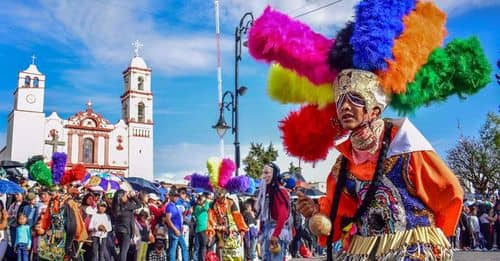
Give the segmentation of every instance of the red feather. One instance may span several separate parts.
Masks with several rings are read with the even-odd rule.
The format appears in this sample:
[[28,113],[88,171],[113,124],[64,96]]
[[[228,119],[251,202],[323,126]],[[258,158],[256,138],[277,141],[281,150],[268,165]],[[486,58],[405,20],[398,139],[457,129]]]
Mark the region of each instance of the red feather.
[[331,104],[320,110],[316,105],[306,105],[299,110],[291,112],[285,119],[281,121],[279,127],[282,133],[282,138],[285,149],[292,156],[298,157],[307,162],[314,162],[326,159],[329,151],[334,145],[335,139],[344,131],[339,127],[332,125],[332,119],[337,118],[335,104]]
[[76,164],[70,169],[66,171],[61,179],[60,185],[64,185],[70,183],[74,181],[82,181],[85,176],[87,172],[87,171],[84,165],[80,164]]

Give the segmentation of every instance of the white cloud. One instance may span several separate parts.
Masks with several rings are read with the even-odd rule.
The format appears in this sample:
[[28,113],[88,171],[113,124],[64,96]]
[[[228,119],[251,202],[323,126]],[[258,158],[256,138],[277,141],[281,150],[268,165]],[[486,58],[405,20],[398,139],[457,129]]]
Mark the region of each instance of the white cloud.
[[[259,16],[268,4],[272,6],[272,7],[293,17],[326,5],[332,2],[328,0],[313,1],[307,0],[275,0],[271,1],[267,0],[256,0],[252,1],[244,0],[232,0],[222,3],[223,10],[228,14],[233,17],[233,23],[236,24],[244,13],[244,12],[251,11],[255,16]],[[311,26],[314,30],[325,33],[326,35],[333,36],[335,32],[331,30],[333,26],[339,27],[345,24],[348,20],[354,14],[353,7],[358,1],[352,0],[345,0],[314,12],[310,14],[299,17],[298,19]]]
[[[154,70],[164,74],[172,75],[187,74],[197,71],[213,70],[216,63],[216,49],[215,40],[212,32],[191,31],[176,25],[164,25],[154,20],[153,14],[154,8],[153,1],[132,1],[125,5],[118,1],[85,1],[81,2],[44,0],[40,2],[41,7],[29,7],[18,4],[12,4],[7,8],[0,12],[17,27],[28,31],[38,37],[44,37],[61,44],[65,44],[69,52],[76,52],[81,60],[92,65],[102,64],[121,67],[129,62],[132,55],[131,41],[138,39],[145,45],[141,54]],[[221,47],[225,52],[230,53],[232,46],[232,41],[222,40]],[[27,21],[21,23],[15,21]]]
[[[254,15],[259,16],[267,5],[271,5],[272,7],[285,13],[292,17],[323,7],[323,8],[306,15],[296,18],[311,26],[315,30],[324,34],[330,37],[334,36],[336,31],[333,27],[340,28],[350,19],[354,17],[354,6],[361,1],[357,0],[344,0],[326,7],[325,6],[335,1],[329,0],[319,0],[315,1],[307,0],[255,0],[251,1],[245,0],[230,0],[226,1],[222,1],[221,6],[224,12],[232,17],[229,22],[235,25],[246,11],[252,11]],[[488,6],[500,5],[500,0],[435,0],[436,4],[451,16],[460,14],[462,12]]]
[[[202,144],[182,143],[163,146],[155,152],[155,160],[157,173],[155,177],[159,179],[166,178],[181,180],[184,176],[192,174],[193,172],[202,173],[206,173],[206,162],[209,157],[219,156],[219,144]],[[326,181],[326,178],[339,153],[333,149],[326,160],[312,164],[302,162],[301,166],[303,170],[304,177],[309,181]],[[297,159],[287,156],[280,143],[273,142],[274,146],[278,151],[279,156],[276,162],[280,167],[283,172],[287,170],[291,161],[298,167],[299,163]],[[225,156],[234,159],[234,146],[226,144],[224,148],[225,150]],[[250,145],[240,145],[241,159],[243,159],[248,153]],[[242,162],[240,168],[240,173],[244,172],[244,166]]]
[[435,0],[436,4],[451,16],[460,14],[466,11],[478,8],[492,6],[496,6],[500,5],[500,0]]

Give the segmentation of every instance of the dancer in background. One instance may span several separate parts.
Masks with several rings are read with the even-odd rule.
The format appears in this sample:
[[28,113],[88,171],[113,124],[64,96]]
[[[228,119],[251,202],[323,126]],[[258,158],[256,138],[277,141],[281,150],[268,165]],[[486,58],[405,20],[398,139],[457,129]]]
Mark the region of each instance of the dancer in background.
[[286,222],[289,220],[291,207],[290,204],[290,195],[286,188],[282,187],[279,167],[274,163],[270,163],[265,165],[262,171],[262,185],[255,206],[261,226],[261,257],[263,260],[276,261],[282,261],[286,257],[289,244],[292,238],[291,231],[291,222]]

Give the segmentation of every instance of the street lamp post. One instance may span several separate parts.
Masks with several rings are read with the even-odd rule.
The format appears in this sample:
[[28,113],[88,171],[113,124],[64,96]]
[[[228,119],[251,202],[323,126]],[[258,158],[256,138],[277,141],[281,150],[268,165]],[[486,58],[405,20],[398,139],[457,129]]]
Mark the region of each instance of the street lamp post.
[[[241,61],[242,39],[242,35],[245,35],[253,23],[254,19],[252,12],[246,12],[240,20],[239,26],[235,27],[235,67],[234,71],[235,75],[234,86],[234,92],[228,91],[224,92],[219,113],[220,113],[218,122],[213,127],[221,138],[230,127],[235,138],[234,139],[235,152],[236,176],[238,175],[240,164],[240,148],[238,128],[238,97],[244,95],[247,89],[245,86],[239,86],[239,62]],[[227,125],[224,119],[224,108],[232,112],[231,122],[231,126]],[[225,99],[228,95],[231,100],[227,103]]]

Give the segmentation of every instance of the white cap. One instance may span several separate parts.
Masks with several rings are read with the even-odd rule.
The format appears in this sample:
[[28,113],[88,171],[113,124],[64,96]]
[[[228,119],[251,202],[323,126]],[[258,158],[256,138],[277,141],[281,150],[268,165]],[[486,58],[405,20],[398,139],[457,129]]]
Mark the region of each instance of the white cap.
[[155,200],[156,201],[160,200],[159,196],[154,193],[150,193],[149,195],[148,193],[149,198]]

